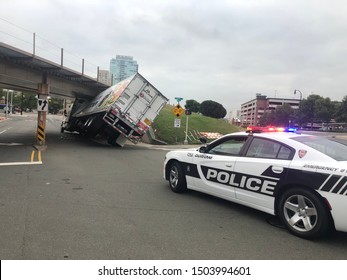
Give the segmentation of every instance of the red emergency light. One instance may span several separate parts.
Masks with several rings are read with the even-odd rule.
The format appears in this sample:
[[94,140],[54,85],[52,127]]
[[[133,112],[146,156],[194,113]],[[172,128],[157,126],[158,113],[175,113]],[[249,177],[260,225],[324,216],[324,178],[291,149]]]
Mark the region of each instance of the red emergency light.
[[258,126],[248,126],[246,129],[247,132],[259,133],[262,132],[294,132],[297,130],[294,128],[288,128],[272,126],[264,126],[266,127]]

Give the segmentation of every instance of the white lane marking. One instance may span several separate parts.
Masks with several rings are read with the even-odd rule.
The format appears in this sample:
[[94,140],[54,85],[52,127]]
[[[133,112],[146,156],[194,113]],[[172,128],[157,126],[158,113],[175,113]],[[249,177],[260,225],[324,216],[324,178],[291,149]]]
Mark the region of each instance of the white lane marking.
[[0,131],[0,134],[4,133],[12,128],[13,127],[8,127],[8,128],[2,131]]
[[14,162],[0,163],[0,166],[8,166],[23,165],[33,165],[42,164],[42,161],[35,161],[33,162]]
[[0,167],[3,166],[7,166],[30,165],[34,165],[43,164],[42,160],[41,151],[37,151],[37,161],[35,161],[35,156],[36,152],[34,149],[31,153],[31,161],[29,162],[10,162],[0,163]]
[[25,145],[22,143],[15,143],[11,142],[13,143],[0,143],[0,146],[14,146]]

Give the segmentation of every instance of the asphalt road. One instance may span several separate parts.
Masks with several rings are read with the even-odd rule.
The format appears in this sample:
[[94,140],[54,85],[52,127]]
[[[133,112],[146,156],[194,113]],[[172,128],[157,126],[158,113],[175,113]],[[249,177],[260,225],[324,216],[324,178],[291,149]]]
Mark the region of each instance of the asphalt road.
[[266,260],[287,259],[347,259],[347,233],[336,233],[325,239],[314,241],[303,240],[290,234],[278,224],[277,220],[263,213],[229,202],[192,191],[185,194],[175,194],[169,189],[168,184],[162,177],[163,161],[166,153],[171,147],[127,144],[124,148],[116,148],[106,145],[104,140],[91,141],[74,134],[60,134],[60,118],[48,115],[47,128],[47,149],[41,152],[41,157],[33,148],[36,126],[35,115],[16,116],[0,123],[0,259],[35,259],[91,259],[135,259],[139,260],[168,259],[190,259],[194,260],[207,259],[261,259]]

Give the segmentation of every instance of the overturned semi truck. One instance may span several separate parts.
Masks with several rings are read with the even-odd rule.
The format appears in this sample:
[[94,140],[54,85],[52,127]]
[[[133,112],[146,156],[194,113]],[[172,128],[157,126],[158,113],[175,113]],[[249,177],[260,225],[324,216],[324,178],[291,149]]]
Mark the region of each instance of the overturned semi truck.
[[141,75],[138,73],[118,83],[103,91],[91,100],[76,98],[70,111],[62,123],[61,128],[62,134],[66,131],[81,133],[89,137],[94,137],[99,134],[106,136],[109,144],[123,147],[126,141],[129,140],[136,144],[140,140],[161,110],[169,100],[163,95]]

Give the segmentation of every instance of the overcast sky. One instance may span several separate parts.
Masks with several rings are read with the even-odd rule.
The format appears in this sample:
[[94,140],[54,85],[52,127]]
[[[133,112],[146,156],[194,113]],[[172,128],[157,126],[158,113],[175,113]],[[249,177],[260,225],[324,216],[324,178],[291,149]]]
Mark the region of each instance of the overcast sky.
[[174,97],[181,97],[185,100],[194,99],[198,101],[211,100],[221,103],[228,110],[239,109],[241,104],[254,98],[257,92],[273,97],[299,98],[299,94],[294,95],[294,89],[301,90],[304,99],[312,93],[339,101],[347,94],[347,1],[339,0],[168,0],[0,0],[0,41],[4,41],[17,31],[12,25],[25,29],[27,36],[31,32],[80,58],[84,58],[102,69],[109,69],[109,60],[117,55],[130,55],[139,63],[139,72],[146,78],[174,103]]

